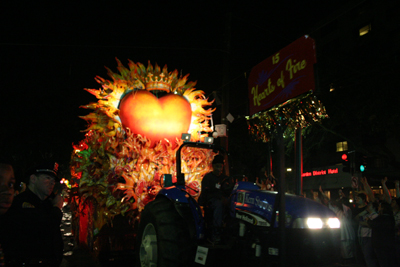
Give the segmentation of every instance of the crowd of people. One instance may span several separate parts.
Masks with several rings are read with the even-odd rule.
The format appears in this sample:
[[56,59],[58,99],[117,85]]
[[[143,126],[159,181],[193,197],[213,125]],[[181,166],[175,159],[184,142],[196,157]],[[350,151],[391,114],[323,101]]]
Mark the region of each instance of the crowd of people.
[[58,173],[58,164],[55,162],[46,162],[38,165],[31,169],[27,175],[26,180],[26,187],[19,191],[17,190],[16,181],[12,164],[6,160],[1,160],[0,165],[0,266],[60,266],[63,256],[63,242],[60,227],[62,216],[63,199],[60,192],[54,193],[55,185],[59,182]]
[[339,198],[334,200],[330,199],[324,192],[321,187],[319,189],[320,197],[315,197],[316,200],[329,207],[337,215],[341,222],[341,255],[343,263],[357,263],[369,267],[389,267],[400,266],[400,198],[399,181],[395,181],[396,197],[392,197],[386,184],[387,178],[381,179],[381,187],[384,194],[374,194],[366,178],[361,178],[362,190],[358,191],[354,188],[353,199],[351,203],[342,190],[339,190]]

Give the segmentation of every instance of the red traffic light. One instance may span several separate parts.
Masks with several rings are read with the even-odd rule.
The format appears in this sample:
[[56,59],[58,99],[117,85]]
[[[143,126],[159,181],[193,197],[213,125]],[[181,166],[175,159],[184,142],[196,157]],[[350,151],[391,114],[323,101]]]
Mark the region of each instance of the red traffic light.
[[347,154],[342,154],[342,160],[347,161],[347,157],[348,158]]

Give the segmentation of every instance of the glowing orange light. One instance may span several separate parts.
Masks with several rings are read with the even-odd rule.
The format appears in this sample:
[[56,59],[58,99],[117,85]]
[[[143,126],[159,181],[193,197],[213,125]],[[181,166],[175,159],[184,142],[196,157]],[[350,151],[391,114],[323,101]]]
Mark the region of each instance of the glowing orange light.
[[158,99],[156,96],[149,92],[144,90],[140,90],[131,93],[124,97],[120,105],[120,116],[122,125],[129,128],[133,133],[145,136],[152,141],[151,147],[155,146],[157,141],[161,140],[164,144],[166,139],[173,143],[175,139],[180,137],[182,133],[187,133],[191,124],[192,111],[189,102],[184,97],[174,94],[168,94]]

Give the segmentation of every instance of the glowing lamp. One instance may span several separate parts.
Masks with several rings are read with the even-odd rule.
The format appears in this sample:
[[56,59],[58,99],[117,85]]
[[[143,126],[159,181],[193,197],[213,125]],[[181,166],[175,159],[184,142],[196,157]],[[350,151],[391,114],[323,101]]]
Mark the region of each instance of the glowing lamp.
[[204,142],[204,143],[208,144],[212,144],[214,139],[213,137],[205,137]]
[[313,229],[321,229],[323,225],[323,223],[321,219],[319,218],[308,218],[307,221],[308,228]]
[[340,222],[338,218],[329,218],[327,222],[328,226],[331,228],[340,228]]
[[191,134],[185,133],[183,133],[181,137],[182,140],[185,141],[190,141],[191,139]]
[[350,160],[349,162],[347,153],[343,153],[341,157],[343,161],[342,163],[343,165],[342,171],[345,172],[351,172],[352,170],[350,164]]

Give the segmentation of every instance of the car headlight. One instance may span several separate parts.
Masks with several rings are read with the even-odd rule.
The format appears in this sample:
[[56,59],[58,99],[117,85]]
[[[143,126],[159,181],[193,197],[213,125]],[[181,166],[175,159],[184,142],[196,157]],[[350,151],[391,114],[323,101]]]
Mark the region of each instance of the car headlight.
[[339,219],[334,217],[330,218],[328,218],[308,217],[310,218],[296,218],[293,222],[292,228],[309,229],[315,229],[330,228],[328,229],[340,228],[340,223]]
[[323,223],[321,219],[319,218],[308,218],[307,220],[307,224],[308,228],[313,229],[321,229],[323,227]]
[[340,222],[338,218],[329,218],[327,222],[328,226],[331,228],[340,228]]

